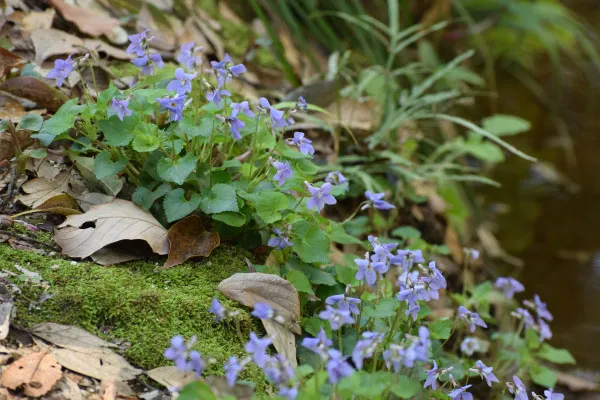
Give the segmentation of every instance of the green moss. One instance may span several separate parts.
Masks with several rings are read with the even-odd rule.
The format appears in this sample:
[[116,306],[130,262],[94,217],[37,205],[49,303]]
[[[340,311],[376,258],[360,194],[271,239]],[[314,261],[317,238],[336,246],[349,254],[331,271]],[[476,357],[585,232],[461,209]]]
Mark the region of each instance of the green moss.
[[[248,39],[253,37],[256,35],[249,26],[220,21],[222,22],[222,32],[221,32],[226,49],[233,55],[239,58],[244,55],[251,44]],[[255,60],[252,62],[265,67],[277,68],[278,63],[272,51],[267,48],[261,47],[255,50]]]
[[[244,257],[249,255],[237,248],[223,245],[214,251],[210,258],[200,262],[190,263],[164,270],[156,264],[145,262],[134,262],[119,266],[105,267],[90,263],[72,263],[67,260],[15,250],[6,245],[0,245],[0,269],[13,270],[16,263],[40,274],[50,285],[50,292],[56,295],[36,309],[29,309],[31,299],[36,299],[42,291],[41,287],[30,284],[20,284],[24,296],[17,296],[16,304],[18,308],[16,324],[27,327],[37,323],[49,321],[79,326],[108,340],[124,340],[132,345],[123,355],[135,365],[145,369],[149,369],[168,364],[162,355],[172,336],[180,334],[187,338],[198,335],[197,349],[208,358],[214,358],[216,362],[207,367],[207,374],[223,374],[222,365],[230,355],[244,355],[243,345],[236,333],[235,323],[214,323],[214,317],[208,311],[213,296],[217,297],[230,308],[240,310],[239,320],[242,337],[247,339],[250,329],[256,329],[246,309],[239,309],[239,304],[228,300],[215,291],[219,282],[235,273],[247,270]],[[265,383],[256,367],[249,367],[242,378],[255,381],[259,390]]]

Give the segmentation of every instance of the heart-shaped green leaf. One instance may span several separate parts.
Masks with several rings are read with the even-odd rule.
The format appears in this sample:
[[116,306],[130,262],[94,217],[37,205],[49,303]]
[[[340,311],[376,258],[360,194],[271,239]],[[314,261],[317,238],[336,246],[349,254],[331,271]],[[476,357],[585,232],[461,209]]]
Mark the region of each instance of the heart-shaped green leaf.
[[189,200],[186,200],[185,196],[185,192],[182,188],[178,188],[171,191],[165,196],[163,203],[164,208],[167,219],[168,222],[172,222],[180,219],[190,214],[195,211],[200,203],[201,199],[200,195],[196,193],[191,196]]
[[[166,181],[176,183],[180,185],[184,183],[185,180],[196,167],[196,157],[190,153],[183,157],[174,161],[169,158],[164,158],[159,161],[157,167],[157,171],[160,177]],[[222,210],[225,211],[238,211],[237,209],[235,210]]]
[[96,156],[94,162],[94,172],[97,179],[101,180],[110,176],[116,175],[122,171],[127,166],[128,160],[121,156],[116,161],[112,161],[111,153],[108,151],[103,151]]

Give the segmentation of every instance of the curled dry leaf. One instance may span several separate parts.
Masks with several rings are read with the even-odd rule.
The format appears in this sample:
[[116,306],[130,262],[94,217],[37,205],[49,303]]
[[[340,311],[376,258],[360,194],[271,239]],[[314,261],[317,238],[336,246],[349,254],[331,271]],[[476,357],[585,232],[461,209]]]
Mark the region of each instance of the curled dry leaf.
[[96,192],[86,192],[76,197],[77,202],[83,211],[87,211],[94,205],[104,204],[112,202],[115,198],[114,196],[110,196],[102,193]]
[[83,40],[78,37],[56,29],[39,29],[32,32],[30,37],[36,51],[35,62],[39,65],[41,65],[43,61],[50,57],[60,55],[67,55],[73,53],[79,52],[80,48],[84,44]]
[[179,370],[173,366],[163,366],[165,367],[160,367],[147,371],[146,370],[146,375],[155,381],[168,388],[173,387],[181,387],[195,380],[195,373],[191,372],[184,372]]
[[10,79],[0,84],[0,90],[5,91],[15,96],[27,99],[32,101],[51,112],[57,111],[68,99],[63,93],[51,87],[47,84],[37,79],[30,76],[19,76]]
[[8,74],[12,68],[18,67],[23,65],[27,62],[17,55],[10,51],[4,48],[0,47],[0,78],[1,78]]
[[25,31],[30,32],[34,31],[38,29],[47,29],[51,28],[55,14],[55,9],[49,8],[42,12],[38,11],[33,11],[25,15],[21,23],[21,29]]
[[[63,253],[71,257],[80,258],[85,258],[108,245],[123,240],[145,240],[155,253],[163,255],[168,253],[169,247],[166,230],[151,214],[129,201],[117,199],[110,203],[93,206],[84,214],[68,216],[65,222],[60,225],[55,235],[55,242],[63,248]],[[82,227],[91,225],[92,227]]]
[[185,218],[171,227],[168,232],[168,238],[170,245],[168,259],[162,268],[167,268],[178,265],[193,257],[208,257],[214,249],[220,245],[220,238],[218,232],[208,232],[204,227],[200,218],[192,215]]
[[168,24],[168,20],[164,19],[159,21],[153,17],[155,16],[160,17],[159,13],[153,15],[148,6],[144,3],[138,14],[136,26],[137,31],[142,31],[146,29],[150,29],[149,36],[155,37],[150,43],[152,47],[160,50],[169,51],[173,50],[176,45],[176,35]]
[[49,392],[60,379],[62,375],[61,367],[54,356],[47,352],[38,352],[23,357],[10,365],[4,372],[0,380],[0,384],[4,387],[11,389],[16,389],[23,386],[25,395],[33,397],[39,397]]
[[[112,381],[124,381],[133,379],[142,372],[132,366],[121,356],[108,349],[114,346],[86,331],[76,327],[51,323],[46,323],[35,326],[31,331],[32,334],[60,347],[49,349],[61,365],[72,371],[101,380]],[[37,343],[43,346],[42,342]]]
[[69,182],[71,175],[71,171],[65,171],[60,173],[51,180],[44,178],[35,178],[23,184],[22,189],[25,193],[24,195],[19,195],[17,198],[20,202],[32,208],[35,208],[43,204],[48,200],[63,193],[67,193],[70,191]]
[[217,287],[223,294],[229,298],[237,301],[248,307],[252,307],[257,303],[267,303],[289,322],[290,330],[298,334],[302,334],[299,323],[300,317],[300,304],[297,290],[290,282],[278,276],[272,274],[258,273],[237,273],[232,276],[222,281]]
[[67,193],[63,193],[52,197],[36,207],[35,211],[36,210],[68,216],[69,215],[79,214],[81,213],[78,206],[77,201]]
[[113,17],[90,8],[79,7],[68,4],[63,0],[51,0],[52,5],[60,12],[65,19],[75,24],[80,31],[94,37],[111,34],[115,28],[119,27],[119,21]]
[[291,364],[293,368],[297,368],[296,349],[296,342],[294,334],[284,326],[274,321],[266,319],[261,319],[262,322],[269,337],[272,338],[273,344],[278,353],[286,357],[286,358]]
[[129,60],[135,57],[134,56],[125,52],[124,50],[111,46],[100,40],[96,39],[84,39],[84,44],[85,48],[91,51],[95,51],[99,53],[104,53],[108,56],[116,59],[125,60]]
[[4,340],[8,336],[10,325],[10,321],[12,309],[12,303],[6,302],[1,304],[0,305],[0,340]]

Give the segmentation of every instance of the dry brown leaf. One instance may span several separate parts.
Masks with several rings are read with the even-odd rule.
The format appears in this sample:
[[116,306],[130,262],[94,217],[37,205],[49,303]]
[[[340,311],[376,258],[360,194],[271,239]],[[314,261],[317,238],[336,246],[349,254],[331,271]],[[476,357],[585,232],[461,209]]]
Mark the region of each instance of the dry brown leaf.
[[[380,109],[379,104],[373,101],[368,101],[360,102],[356,100],[347,98],[342,98],[339,107],[336,103],[332,103],[327,109],[330,114],[323,115],[324,120],[329,123],[343,126],[352,130],[369,131],[373,131],[375,124],[379,121]],[[340,114],[338,117],[338,109]]]
[[32,101],[51,112],[57,111],[68,99],[63,93],[49,86],[48,84],[30,76],[18,76],[10,79],[0,84],[0,90],[7,92],[15,96],[27,99]]
[[226,2],[219,2],[218,7],[220,16],[226,21],[232,22],[233,23],[237,25],[243,25],[247,23],[241,19],[229,6]]
[[114,381],[103,381],[100,388],[102,395],[102,400],[115,400],[117,395],[117,389],[116,385]]
[[558,383],[567,387],[573,392],[590,391],[598,391],[600,388],[600,384],[585,379],[574,375],[558,371],[554,371],[557,375]]
[[455,229],[450,226],[449,225],[446,229],[444,242],[445,242],[449,249],[453,259],[457,264],[462,264],[464,260],[464,252],[459,239],[458,234]]
[[144,3],[138,14],[136,29],[140,32],[149,28],[149,36],[155,37],[149,44],[154,48],[166,51],[170,51],[174,49],[176,45],[176,35],[167,24],[161,24],[154,20],[153,16],[148,7]]
[[38,29],[48,29],[52,27],[53,20],[55,16],[55,9],[49,8],[42,12],[38,11],[33,11],[25,15],[21,23],[21,29],[28,32],[31,32]]
[[49,322],[36,325],[30,331],[30,333],[60,347],[64,347],[68,348],[71,346],[76,348],[89,347],[98,347],[113,348],[117,347],[116,345],[109,343],[98,337],[80,328],[74,326],[64,325]]
[[[23,116],[27,114],[21,103],[15,99],[4,95],[0,95],[0,119],[9,120],[14,123],[17,124]],[[1,133],[2,136],[8,136],[12,141],[12,137],[9,132],[5,131],[6,132]],[[0,153],[4,152],[4,148],[0,147]],[[0,160],[4,159],[0,157]]]
[[36,207],[36,210],[68,216],[69,215],[79,214],[81,213],[79,209],[77,201],[67,193],[62,193],[51,198],[47,200],[43,203]]
[[65,377],[59,381],[55,388],[52,392],[45,396],[44,395],[44,400],[83,400],[84,398],[81,390],[76,383],[67,377],[65,372]]
[[168,258],[162,268],[169,268],[178,265],[193,257],[208,257],[214,249],[220,245],[220,240],[218,232],[208,232],[204,227],[200,218],[197,216],[192,215],[181,220],[171,227],[168,232],[168,237],[170,245]]
[[218,398],[229,398],[233,397],[237,400],[249,400],[253,399],[254,390],[253,390],[252,386],[243,384],[236,384],[232,387],[229,387],[225,377],[212,375],[204,378],[203,380],[211,389]]
[[78,37],[56,29],[39,29],[32,32],[30,37],[36,51],[35,62],[40,66],[43,62],[43,61],[52,56],[63,55],[79,52],[81,46],[83,46],[83,40]]
[[0,78],[5,76],[10,72],[12,68],[18,67],[23,65],[27,62],[19,56],[8,50],[0,46]]
[[101,380],[112,380],[125,381],[135,379],[142,371],[131,366],[124,358],[105,348],[91,348],[69,349],[65,348],[63,349],[53,349],[51,350],[57,361],[67,369]]
[[95,51],[99,53],[104,53],[108,56],[114,58],[122,60],[129,60],[135,57],[134,56],[125,52],[124,50],[111,46],[100,40],[96,39],[84,39],[84,47],[91,51]]
[[183,372],[179,370],[173,366],[165,366],[163,367],[159,367],[145,372],[145,374],[155,381],[168,388],[173,387],[181,387],[188,383],[193,382],[196,378],[194,372]]
[[241,303],[246,306],[251,307],[260,302],[267,303],[281,315],[290,324],[290,328],[294,333],[301,334],[300,323],[300,306],[298,293],[294,286],[288,281],[276,275],[261,273],[237,273],[232,276],[222,281],[217,288],[226,296]]
[[54,5],[66,20],[74,23],[80,31],[94,37],[98,37],[102,35],[109,35],[115,28],[119,26],[119,21],[113,17],[90,8],[79,7],[68,4],[63,0],[50,0],[51,4]]
[[195,23],[193,17],[189,17],[183,25],[183,30],[182,34],[178,38],[178,45],[180,46],[185,43],[194,42],[196,46],[200,46],[205,49],[209,49],[211,48],[210,44]]
[[[167,237],[167,231],[151,214],[129,201],[116,199],[111,203],[92,206],[89,211],[83,214],[68,216],[65,222],[60,225],[55,235],[55,242],[63,248],[63,253],[71,257],[80,258],[85,258],[108,245],[123,240],[143,240],[147,242],[155,253],[162,255],[167,254],[169,250],[169,245]],[[81,226],[94,223],[94,227],[84,228]]]
[[262,322],[268,335],[272,340],[274,346],[278,353],[284,356],[291,364],[293,368],[297,368],[296,349],[296,342],[294,334],[287,328],[272,320],[266,319],[261,319]]
[[8,335],[10,327],[10,323],[12,308],[12,303],[6,302],[1,304],[0,305],[0,340],[4,340]]
[[16,389],[24,385],[24,393],[28,396],[39,397],[49,392],[62,376],[61,367],[53,355],[46,352],[38,352],[21,358],[10,365],[4,372],[0,380],[0,384],[4,387],[11,389]]
[[65,171],[58,174],[54,179],[50,180],[43,178],[35,178],[25,183],[22,188],[25,193],[26,194],[17,196],[17,200],[30,207],[35,208],[41,205],[48,200],[62,193],[69,193],[69,182],[71,175],[71,171]]
[[112,202],[115,198],[114,196],[110,196],[102,193],[96,192],[88,192],[80,195],[76,197],[77,202],[83,211],[88,211],[93,205],[97,205],[104,204]]
[[220,37],[220,36],[215,33],[213,29],[211,29],[210,25],[204,21],[200,19],[196,19],[195,21],[198,27],[202,33],[208,40],[212,45],[219,59],[223,59],[225,52],[224,46]]
[[114,265],[130,261],[143,259],[148,257],[150,254],[138,255],[140,254],[134,254],[126,250],[112,248],[109,246],[95,252],[95,253],[91,255],[92,260],[97,264],[106,266],[110,265]]

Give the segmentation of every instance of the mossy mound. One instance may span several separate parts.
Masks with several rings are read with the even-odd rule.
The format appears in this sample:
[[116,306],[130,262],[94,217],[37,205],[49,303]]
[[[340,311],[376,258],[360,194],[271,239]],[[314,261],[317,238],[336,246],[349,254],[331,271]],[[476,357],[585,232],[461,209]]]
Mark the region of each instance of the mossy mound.
[[[167,269],[160,268],[158,263],[142,262],[133,262],[118,266],[105,267],[86,262],[76,263],[57,257],[42,256],[35,253],[15,250],[4,244],[0,244],[0,269],[18,272],[13,265],[18,264],[41,275],[50,285],[49,293],[55,296],[36,307],[31,307],[31,300],[37,299],[43,289],[38,285],[30,283],[19,283],[24,295],[16,295],[17,313],[15,324],[26,327],[42,322],[54,322],[78,326],[110,341],[122,340],[132,345],[122,354],[133,364],[144,369],[149,369],[170,364],[162,355],[172,336],[179,334],[187,338],[197,334],[198,340],[196,347],[206,358],[213,358],[216,362],[207,366],[206,373],[223,375],[222,366],[230,355],[244,355],[243,344],[237,334],[234,322],[214,323],[214,316],[208,312],[213,295],[233,310],[240,306],[222,297],[216,288],[219,282],[237,272],[242,272],[247,269],[244,257],[249,254],[235,247],[221,245],[208,259]],[[239,309],[240,313],[238,317],[242,337],[247,338],[251,329],[256,329],[247,309]],[[265,383],[256,367],[249,367],[240,378],[257,382],[258,389]]]

